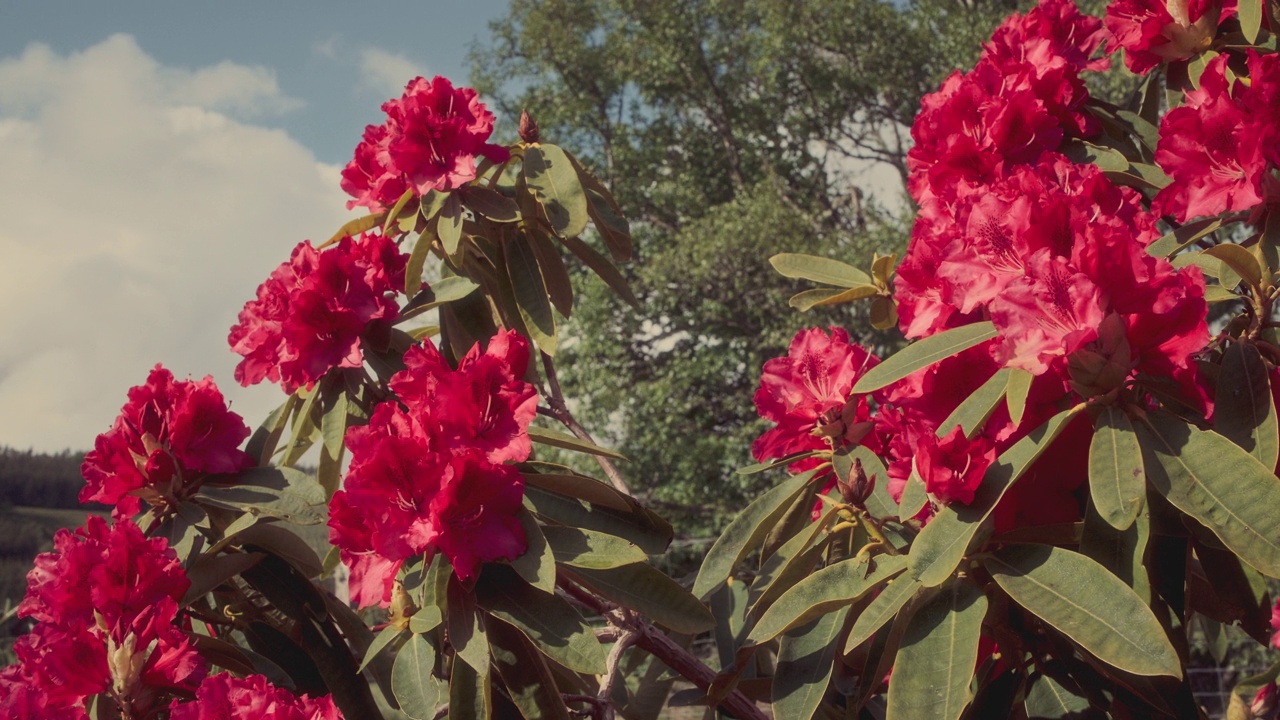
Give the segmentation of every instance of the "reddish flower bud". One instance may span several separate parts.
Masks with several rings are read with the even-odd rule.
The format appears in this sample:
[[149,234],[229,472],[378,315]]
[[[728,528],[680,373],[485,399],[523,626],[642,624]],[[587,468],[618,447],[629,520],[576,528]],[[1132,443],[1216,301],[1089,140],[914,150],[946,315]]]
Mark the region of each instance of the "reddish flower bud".
[[527,110],[522,110],[519,125],[518,135],[523,142],[532,144],[539,142],[540,131],[539,127]]

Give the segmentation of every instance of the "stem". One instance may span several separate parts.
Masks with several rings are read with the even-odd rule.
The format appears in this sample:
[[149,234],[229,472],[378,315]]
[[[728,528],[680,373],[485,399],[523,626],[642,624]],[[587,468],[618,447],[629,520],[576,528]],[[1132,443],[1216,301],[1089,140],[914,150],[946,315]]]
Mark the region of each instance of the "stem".
[[618,676],[617,667],[621,660],[623,654],[634,642],[635,635],[631,630],[623,629],[621,636],[614,642],[607,659],[606,670],[601,680],[597,696],[598,706],[602,720],[614,720],[615,714],[612,698],[615,681]]
[[[634,645],[648,652],[705,692],[710,689],[717,676],[716,672],[707,666],[647,621],[633,613],[618,613],[614,604],[597,597],[566,578],[560,577],[556,582],[568,595],[601,616],[611,624],[631,633]],[[741,690],[733,689],[721,702],[719,707],[739,720],[768,720],[766,715]]]
[[[596,444],[589,433],[575,420],[566,403],[558,380],[552,358],[544,352],[540,352],[551,395],[547,398],[551,415],[567,427],[576,437],[589,443]],[[632,495],[628,485],[612,461],[606,457],[594,455],[595,459],[610,482],[616,489],[626,494]]]

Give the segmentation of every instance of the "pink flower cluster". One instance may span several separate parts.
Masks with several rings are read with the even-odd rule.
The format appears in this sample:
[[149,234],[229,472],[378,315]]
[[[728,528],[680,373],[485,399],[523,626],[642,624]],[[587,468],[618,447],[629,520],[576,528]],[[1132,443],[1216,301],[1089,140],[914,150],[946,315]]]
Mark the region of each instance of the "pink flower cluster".
[[175,700],[171,707],[170,720],[341,720],[342,716],[329,695],[313,699],[304,695],[299,697],[284,689],[276,687],[260,674],[239,679],[224,672],[207,677],[196,691],[195,701],[180,703]]
[[1236,0],[1117,0],[1109,5],[1106,11],[1105,24],[1112,37],[1107,51],[1124,48],[1127,69],[1139,74],[1145,74],[1162,63],[1187,59],[1207,49],[1215,38],[1219,25],[1236,13]]
[[1193,217],[1255,209],[1280,200],[1280,187],[1272,171],[1280,165],[1280,59],[1275,55],[1259,55],[1251,50],[1247,55],[1248,79],[1228,79],[1227,55],[1220,55],[1209,63],[1200,79],[1200,88],[1186,92],[1185,104],[1168,112],[1162,120],[1155,160],[1174,181],[1157,195],[1153,205],[1161,214],[1172,215],[1182,222]]
[[498,163],[509,157],[504,147],[487,143],[493,128],[494,117],[479,100],[476,91],[470,88],[454,88],[449,80],[437,75],[431,82],[419,77],[408,82],[403,97],[387,101],[382,107],[387,116],[385,124],[367,126],[362,141],[356,148],[354,158],[342,172],[341,188],[356,199],[348,201],[348,207],[365,206],[373,213],[391,208],[408,189],[420,197],[432,190],[450,191],[476,178],[476,156],[484,156]]
[[399,309],[393,296],[405,286],[405,273],[408,257],[388,238],[376,233],[366,233],[357,238],[346,237],[330,249],[318,251],[307,241],[296,246],[289,261],[281,264],[257,290],[257,298],[246,303],[228,337],[232,349],[244,358],[236,367],[235,378],[247,387],[265,380],[279,382],[287,393],[302,386],[311,387],[333,367],[359,367],[363,364],[362,342],[385,342]]
[[145,384],[129,389],[127,402],[109,431],[98,436],[93,450],[87,454],[81,470],[87,484],[80,494],[80,502],[97,502],[116,505],[117,513],[126,517],[138,513],[143,498],[153,504],[162,504],[182,497],[203,474],[234,473],[253,465],[252,458],[237,448],[251,432],[239,415],[229,410],[222,395],[210,377],[197,381],[177,381],[169,370],[157,365],[149,375]]
[[472,578],[484,562],[519,557],[527,545],[517,514],[522,505],[523,478],[510,463],[527,460],[532,448],[527,429],[536,412],[537,396],[533,386],[523,380],[529,358],[528,342],[513,331],[502,331],[492,338],[483,354],[477,344],[453,370],[431,342],[410,349],[405,356],[406,369],[394,376],[389,384],[400,400],[377,406],[367,426],[349,428],[345,441],[353,456],[343,489],[335,494],[330,505],[330,541],[341,549],[342,560],[351,570],[352,599],[361,606],[389,604],[395,575],[406,558],[443,552],[460,579]]
[[37,620],[34,629],[14,644],[20,662],[0,673],[0,716],[32,718],[85,718],[84,698],[107,692],[129,717],[144,717],[166,705],[171,697],[189,697],[208,671],[187,633],[175,625],[180,601],[190,584],[176,557],[163,538],[146,539],[136,525],[124,519],[109,527],[101,517],[89,516],[86,526],[74,532],[62,529],[54,538],[55,551],[38,556],[17,614]]

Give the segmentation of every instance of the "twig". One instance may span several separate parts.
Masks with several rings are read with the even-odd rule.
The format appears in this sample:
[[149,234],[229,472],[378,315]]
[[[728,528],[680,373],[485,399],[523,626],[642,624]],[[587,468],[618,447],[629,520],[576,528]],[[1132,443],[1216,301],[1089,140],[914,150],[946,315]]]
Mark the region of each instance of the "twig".
[[[544,352],[541,356],[551,395],[547,399],[552,416],[566,426],[576,437],[589,443],[596,444],[589,433],[575,420],[566,403],[558,380],[552,358]],[[624,494],[632,495],[628,485],[612,461],[606,457],[595,455],[594,457],[613,486]]]
[[615,714],[612,698],[615,681],[619,674],[617,668],[625,651],[634,643],[635,635],[633,631],[623,628],[620,636],[613,645],[607,659],[605,673],[601,680],[597,697],[603,720],[614,720]]

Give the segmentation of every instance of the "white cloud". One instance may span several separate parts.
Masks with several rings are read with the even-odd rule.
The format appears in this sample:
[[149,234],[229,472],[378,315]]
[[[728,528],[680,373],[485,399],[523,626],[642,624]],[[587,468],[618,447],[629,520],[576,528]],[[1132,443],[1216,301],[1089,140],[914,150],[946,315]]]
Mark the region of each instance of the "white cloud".
[[325,165],[283,131],[253,124],[252,118],[281,113],[299,104],[282,93],[270,71],[227,62],[193,70],[165,67],[146,54],[130,36],[117,35],[79,53],[60,55],[42,45],[32,45],[17,57],[0,57],[0,195],[5,199],[0,238],[0,444],[46,450],[90,447],[96,434],[108,428],[132,385],[139,384],[158,361],[181,377],[211,374],[251,426],[284,397],[276,386],[241,389],[232,379],[237,357],[228,350],[225,337],[240,308],[267,275],[301,239],[324,239],[349,217],[338,183],[338,167]]
[[405,86],[409,81],[418,76],[430,77],[424,68],[403,55],[390,53],[376,48],[361,50],[359,61],[361,86],[377,94],[389,97],[397,97],[403,94]]

